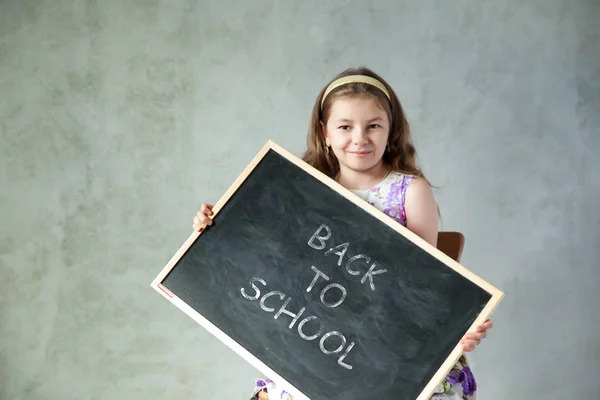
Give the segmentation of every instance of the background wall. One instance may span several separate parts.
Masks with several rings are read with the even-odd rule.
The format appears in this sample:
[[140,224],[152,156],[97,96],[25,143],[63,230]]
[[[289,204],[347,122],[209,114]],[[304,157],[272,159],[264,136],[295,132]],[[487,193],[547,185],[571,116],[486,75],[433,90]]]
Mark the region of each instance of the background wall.
[[406,107],[425,171],[436,186],[445,229],[464,231],[467,240],[462,263],[505,291],[507,296],[494,316],[495,328],[472,356],[483,399],[596,399],[600,389],[600,295],[597,289],[600,278],[600,93],[600,2],[592,0],[544,1],[295,1],[33,1],[1,0],[0,5],[0,399],[246,399],[258,372],[150,288],[149,284],[191,232],[192,217],[202,202],[216,202],[268,138],[299,155],[304,148],[306,127],[314,98],[328,79],[349,66],[368,65],[391,82]]

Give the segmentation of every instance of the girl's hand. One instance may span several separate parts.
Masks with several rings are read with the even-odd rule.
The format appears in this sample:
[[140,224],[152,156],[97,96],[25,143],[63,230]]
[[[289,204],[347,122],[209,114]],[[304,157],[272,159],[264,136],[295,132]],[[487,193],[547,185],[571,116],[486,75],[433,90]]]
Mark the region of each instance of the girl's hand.
[[200,210],[193,219],[193,229],[196,231],[200,231],[204,229],[208,226],[212,225],[213,221],[209,217],[213,215],[212,210],[213,206],[209,204],[202,204]]
[[478,326],[475,332],[470,332],[465,335],[460,342],[461,345],[464,352],[469,352],[474,350],[476,346],[480,344],[481,340],[487,336],[487,330],[493,327],[492,320],[486,320],[483,324]]

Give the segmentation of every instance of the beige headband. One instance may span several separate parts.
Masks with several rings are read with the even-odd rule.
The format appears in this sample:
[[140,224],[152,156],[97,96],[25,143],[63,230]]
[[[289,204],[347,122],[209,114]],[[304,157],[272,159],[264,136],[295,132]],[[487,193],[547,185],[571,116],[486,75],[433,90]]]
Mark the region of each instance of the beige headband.
[[321,107],[323,107],[324,101],[331,91],[340,86],[350,83],[364,83],[369,84],[381,90],[388,98],[391,101],[390,95],[386,87],[378,80],[374,78],[368,76],[362,75],[350,75],[338,79],[331,83],[327,88],[323,96],[321,103]]

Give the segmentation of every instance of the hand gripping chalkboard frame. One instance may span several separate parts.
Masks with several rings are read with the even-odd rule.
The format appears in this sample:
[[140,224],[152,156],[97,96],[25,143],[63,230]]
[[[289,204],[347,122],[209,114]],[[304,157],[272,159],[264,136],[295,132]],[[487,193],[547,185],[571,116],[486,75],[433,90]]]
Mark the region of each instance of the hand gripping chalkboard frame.
[[[268,141],[213,208],[214,225],[202,232],[193,232],[151,283],[151,287],[265,375],[282,385],[299,400],[364,398],[427,399],[463,353],[458,341],[465,333],[488,319],[504,296],[502,292],[351,192],[272,141]],[[313,331],[317,318],[326,329],[319,338]]]

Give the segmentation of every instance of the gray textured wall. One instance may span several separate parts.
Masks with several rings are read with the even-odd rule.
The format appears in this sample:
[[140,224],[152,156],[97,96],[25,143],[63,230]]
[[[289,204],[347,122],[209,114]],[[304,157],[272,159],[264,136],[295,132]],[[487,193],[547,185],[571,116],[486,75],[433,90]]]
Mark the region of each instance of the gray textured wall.
[[191,219],[202,201],[215,202],[269,137],[299,155],[303,149],[309,113],[318,90],[332,75],[349,66],[368,65],[391,81],[406,106],[424,167],[435,186],[443,217],[442,229],[463,230],[467,239],[463,263],[506,292],[489,338],[472,356],[483,399],[598,399],[600,387],[600,295],[597,289],[600,278],[600,160],[595,158],[600,150],[600,2],[592,0],[550,1],[341,1],[329,2],[305,1],[36,1],[0,0],[0,399],[246,399],[257,372],[150,288],[149,283],[191,232]]

